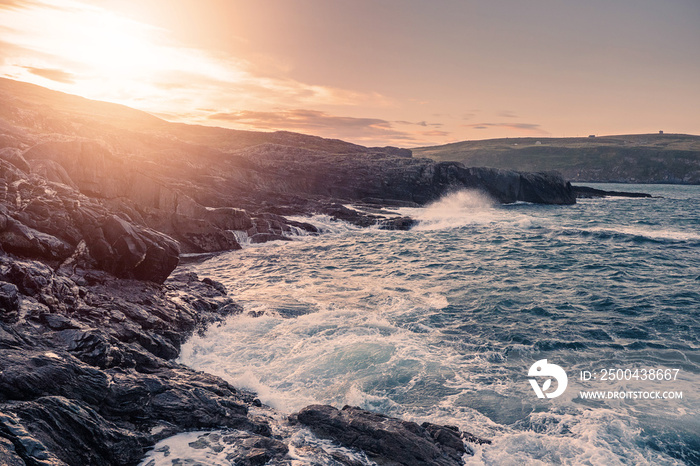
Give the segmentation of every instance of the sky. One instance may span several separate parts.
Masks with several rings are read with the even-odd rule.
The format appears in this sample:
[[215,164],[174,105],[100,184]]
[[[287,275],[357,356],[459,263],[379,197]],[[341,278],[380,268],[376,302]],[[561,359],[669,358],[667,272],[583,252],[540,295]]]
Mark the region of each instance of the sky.
[[700,134],[700,0],[687,0],[91,0],[0,0],[0,76],[28,82],[89,98],[124,104],[172,121],[258,131],[288,130],[374,146],[418,147],[468,140],[514,137],[566,137],[657,132]]

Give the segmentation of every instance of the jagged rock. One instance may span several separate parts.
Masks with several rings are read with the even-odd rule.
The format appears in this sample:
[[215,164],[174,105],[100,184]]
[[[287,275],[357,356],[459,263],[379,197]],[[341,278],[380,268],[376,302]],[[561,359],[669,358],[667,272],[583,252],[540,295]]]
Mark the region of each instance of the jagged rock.
[[19,296],[17,287],[13,284],[0,281],[0,319],[5,320],[10,320],[17,315],[17,313],[19,306]]
[[140,228],[112,214],[99,228],[104,236],[86,238],[88,242],[88,248],[94,251],[92,255],[102,269],[124,278],[133,278],[161,283],[166,279],[179,262],[179,247],[177,243],[165,235],[146,228]]
[[0,227],[0,246],[4,251],[25,257],[42,259],[50,263],[60,263],[75,255],[82,241],[87,247],[82,250],[83,255],[95,261],[95,265],[119,277],[143,279],[158,282],[163,282],[178,263],[179,247],[175,241],[163,234],[129,221],[108,211],[104,206],[83,196],[64,184],[52,184],[41,178],[23,175],[17,171],[8,170],[2,173],[7,191],[5,196],[14,202],[4,202]]
[[214,227],[211,223],[205,220],[176,215],[173,219],[174,228],[179,237],[183,238],[190,245],[192,250],[196,252],[213,252],[242,249],[234,234],[230,231]]
[[4,466],[25,466],[26,464],[16,452],[15,447],[11,441],[0,436],[0,458],[2,458]]
[[17,221],[11,218],[7,218],[5,222],[5,226],[0,233],[0,243],[5,251],[27,257],[46,258],[50,260],[64,260],[72,254],[73,248],[67,243],[49,234],[44,233],[28,227]]
[[0,158],[5,160],[13,165],[20,170],[27,174],[29,173],[31,169],[29,164],[23,156],[22,151],[16,148],[10,147],[3,147],[0,151]]
[[145,448],[154,443],[150,435],[121,428],[98,414],[92,406],[81,401],[60,396],[46,396],[31,401],[10,403],[9,408],[21,422],[29,436],[12,435],[16,442],[24,448],[24,458],[30,465],[35,460],[44,461],[53,457],[69,465],[108,464],[120,465],[136,463],[142,455]]
[[378,221],[378,228],[384,230],[408,230],[415,225],[417,221],[409,217],[396,217]]
[[378,463],[386,465],[463,465],[462,457],[467,451],[461,439],[460,432],[455,428],[430,424],[419,425],[413,422],[404,421],[354,407],[346,406],[341,410],[326,405],[311,405],[294,415],[293,420],[307,426],[318,436],[335,440],[345,446],[362,450]]
[[[225,458],[233,464],[243,466],[263,466],[274,460],[278,461],[283,460],[289,449],[283,442],[275,439],[245,432],[231,432],[230,434],[222,436],[220,442],[224,444],[235,444],[235,450],[227,455]],[[215,445],[210,444],[214,442],[208,442],[210,448]]]
[[[272,434],[267,422],[248,416],[248,406],[257,404],[253,396],[240,392],[217,377],[197,372],[170,361],[177,356],[181,342],[199,326],[222,318],[238,309],[226,295],[225,286],[210,279],[201,280],[194,274],[181,274],[161,286],[144,281],[110,279],[81,287],[40,262],[22,261],[0,254],[0,289],[13,305],[17,296],[18,315],[10,321],[0,320],[0,437],[11,442],[0,442],[0,454],[7,452],[8,458],[18,457],[28,464],[55,465],[112,465],[135,464],[156,440],[188,429],[218,428],[223,426],[247,432],[256,442],[248,449],[250,458],[274,457],[280,450],[277,441],[263,441]],[[154,426],[166,427],[155,434],[148,433]]]

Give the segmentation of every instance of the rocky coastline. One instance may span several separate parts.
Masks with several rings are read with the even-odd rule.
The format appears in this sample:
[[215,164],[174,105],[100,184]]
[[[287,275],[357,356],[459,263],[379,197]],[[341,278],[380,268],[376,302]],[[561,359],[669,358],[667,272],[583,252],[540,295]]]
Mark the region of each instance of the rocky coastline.
[[[192,370],[176,362],[182,343],[194,333],[223,322],[226,317],[243,311],[220,283],[178,270],[183,254],[209,254],[241,248],[241,241],[260,242],[291,239],[295,234],[320,234],[313,224],[288,217],[322,214],[359,225],[408,230],[415,220],[391,213],[391,207],[424,205],[454,190],[474,188],[503,203],[522,201],[562,205],[576,203],[572,186],[555,173],[530,173],[466,167],[458,163],[412,158],[410,151],[393,148],[368,148],[342,142],[286,133],[259,134],[175,125],[124,107],[91,101],[8,80],[0,80],[0,325],[0,457],[7,465],[136,465],[156,442],[179,432],[225,428],[232,432],[227,438],[238,445],[231,464],[289,464],[288,446],[273,433],[271,417],[260,414],[261,403],[254,394],[236,389],[220,378]],[[307,427],[318,436],[360,451],[379,464],[460,464],[470,445],[488,442],[453,427],[407,422],[349,407],[311,406],[285,420],[290,425]],[[333,456],[341,464],[355,464],[352,459]]]

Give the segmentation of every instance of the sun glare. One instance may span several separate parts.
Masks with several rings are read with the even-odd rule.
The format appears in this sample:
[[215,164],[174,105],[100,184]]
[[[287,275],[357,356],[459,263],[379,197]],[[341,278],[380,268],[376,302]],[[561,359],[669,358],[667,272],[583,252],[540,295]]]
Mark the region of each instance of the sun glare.
[[[192,81],[212,80],[235,83],[245,79],[247,74],[232,62],[218,61],[199,50],[180,47],[168,41],[167,32],[153,26],[127,18],[97,7],[78,2],[46,0],[28,5],[21,9],[3,11],[0,17],[0,27],[5,28],[9,41],[26,52],[17,60],[7,60],[0,68],[0,74],[96,99],[104,99],[158,112],[176,111],[180,108],[168,108],[173,86],[181,86],[184,90],[179,94],[186,95],[188,81],[182,76],[190,76]],[[51,79],[58,75],[62,79]]]
[[367,105],[384,108],[391,102],[377,92],[363,92],[298,81],[289,77],[261,75],[255,61],[220,50],[184,46],[175,40],[173,31],[148,24],[148,17],[138,16],[138,20],[93,4],[75,0],[26,0],[4,6],[0,2],[0,29],[3,35],[0,44],[0,75],[92,99],[119,103],[155,114],[169,120],[203,124],[219,124],[240,129],[256,129],[243,122],[223,119],[212,120],[212,115],[225,115],[247,109],[264,112],[278,112],[282,110],[317,108],[327,113],[333,106],[345,108]]

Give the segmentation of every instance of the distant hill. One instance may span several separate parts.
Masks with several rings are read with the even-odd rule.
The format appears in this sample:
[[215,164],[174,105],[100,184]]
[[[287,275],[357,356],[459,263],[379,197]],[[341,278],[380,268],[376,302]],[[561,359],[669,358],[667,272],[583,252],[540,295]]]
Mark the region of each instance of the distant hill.
[[677,134],[641,134],[578,138],[511,138],[460,142],[439,146],[416,148],[412,149],[415,157],[427,157],[439,161],[459,161],[468,166],[480,166],[527,171],[544,171],[555,170],[571,181],[591,182],[660,183],[700,184],[700,136]]

